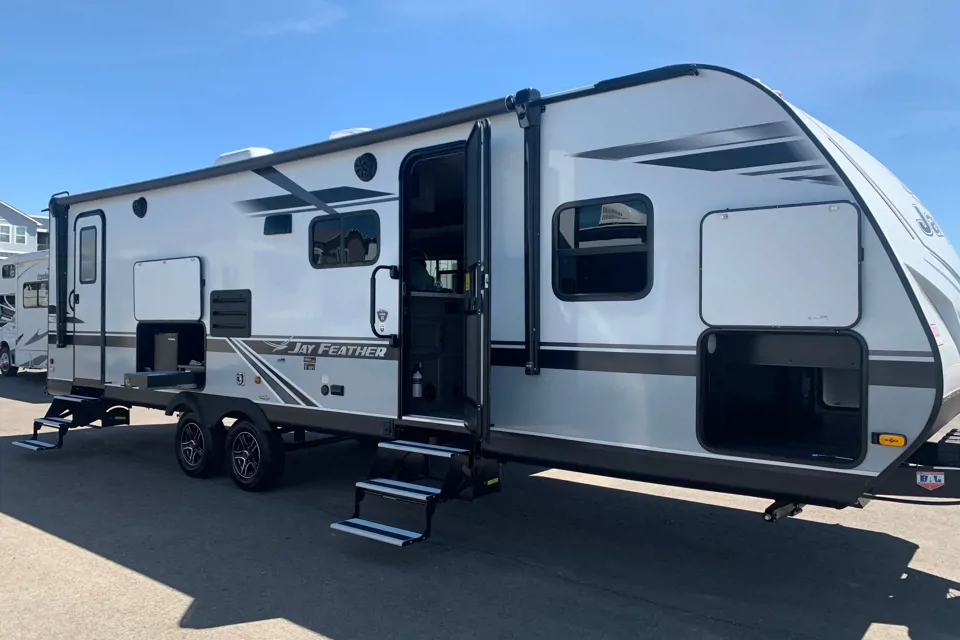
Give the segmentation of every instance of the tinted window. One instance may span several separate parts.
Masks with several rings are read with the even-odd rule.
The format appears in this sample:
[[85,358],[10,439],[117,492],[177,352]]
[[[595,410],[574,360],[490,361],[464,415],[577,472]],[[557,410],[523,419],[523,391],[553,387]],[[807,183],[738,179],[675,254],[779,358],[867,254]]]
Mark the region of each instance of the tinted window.
[[315,267],[358,265],[375,263],[379,254],[379,218],[375,211],[365,211],[334,216],[324,216],[316,218],[311,225],[311,260]]
[[96,282],[97,276],[97,229],[94,227],[85,227],[80,231],[79,242],[79,278],[81,284],[87,284]]
[[46,308],[48,305],[48,282],[34,282],[25,284],[23,288],[23,308]]
[[16,269],[15,265],[10,264],[8,265],[2,265],[2,278],[11,278],[15,277],[16,273]]
[[651,227],[652,209],[647,199],[633,196],[629,198],[614,198],[561,208],[555,216],[554,231],[554,291],[560,299],[636,299],[644,296],[650,287],[652,274]]

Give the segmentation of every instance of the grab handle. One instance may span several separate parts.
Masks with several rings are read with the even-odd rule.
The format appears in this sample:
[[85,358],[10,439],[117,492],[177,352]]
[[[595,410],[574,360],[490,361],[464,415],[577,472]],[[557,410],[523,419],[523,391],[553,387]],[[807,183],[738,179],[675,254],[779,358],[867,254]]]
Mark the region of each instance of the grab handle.
[[372,271],[370,279],[370,326],[373,333],[377,338],[388,339],[392,348],[397,348],[399,345],[399,336],[395,334],[383,334],[378,331],[376,324],[378,311],[376,307],[376,281],[378,272],[384,269],[388,269],[390,278],[396,280],[400,279],[399,267],[392,265],[379,265]]

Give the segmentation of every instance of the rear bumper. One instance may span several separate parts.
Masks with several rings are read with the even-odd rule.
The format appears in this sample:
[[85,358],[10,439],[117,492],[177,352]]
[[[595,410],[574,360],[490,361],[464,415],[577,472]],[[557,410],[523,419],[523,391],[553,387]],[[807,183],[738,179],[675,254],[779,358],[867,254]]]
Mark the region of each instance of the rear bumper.
[[945,498],[960,499],[960,429],[954,429],[946,434],[939,442],[926,442],[902,465],[885,471],[871,488],[870,493],[874,495],[935,498]]

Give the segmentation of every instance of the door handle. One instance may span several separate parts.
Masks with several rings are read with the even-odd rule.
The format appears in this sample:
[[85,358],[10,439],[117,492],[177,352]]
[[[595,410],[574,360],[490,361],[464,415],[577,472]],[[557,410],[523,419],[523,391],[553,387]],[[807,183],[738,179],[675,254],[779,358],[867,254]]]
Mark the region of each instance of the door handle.
[[372,271],[370,279],[370,326],[373,333],[377,338],[388,339],[392,348],[397,348],[399,345],[399,336],[395,334],[383,334],[378,331],[376,324],[377,319],[376,296],[376,285],[377,275],[380,270],[388,269],[390,278],[396,280],[400,280],[399,267],[391,265],[379,265]]

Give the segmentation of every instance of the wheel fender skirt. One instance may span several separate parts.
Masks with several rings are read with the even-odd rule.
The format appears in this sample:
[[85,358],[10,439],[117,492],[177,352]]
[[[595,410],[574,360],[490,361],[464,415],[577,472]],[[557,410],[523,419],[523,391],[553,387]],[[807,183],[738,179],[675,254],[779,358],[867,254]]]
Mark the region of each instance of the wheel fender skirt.
[[208,395],[191,392],[182,392],[173,397],[167,404],[165,410],[165,415],[171,415],[176,411],[185,408],[191,411],[205,424],[211,425],[228,416],[235,417],[241,414],[251,421],[262,431],[270,431],[274,429],[259,406],[248,399]]

